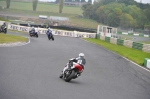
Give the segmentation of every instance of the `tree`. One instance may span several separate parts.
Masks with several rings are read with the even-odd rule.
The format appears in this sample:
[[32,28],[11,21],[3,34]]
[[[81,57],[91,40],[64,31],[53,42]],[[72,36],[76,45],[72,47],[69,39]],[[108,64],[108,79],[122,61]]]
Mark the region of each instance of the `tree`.
[[80,0],[75,0],[75,2],[80,2]]
[[81,2],[85,2],[85,0],[81,0]]
[[63,5],[64,0],[59,0],[59,13],[62,13]]
[[[107,16],[108,18],[107,18],[107,21],[104,21],[107,22],[109,26],[114,26],[114,27],[118,27],[120,25],[120,17],[122,15],[122,10],[118,8],[115,8],[113,12],[110,12]],[[108,22],[107,21],[108,21]]]
[[125,14],[127,13],[123,14],[122,14],[120,18],[120,26],[124,28],[132,28],[134,24],[134,20],[132,16],[129,14]]
[[83,5],[82,8],[83,12],[83,16],[86,18],[93,19],[100,23],[109,25],[110,26],[116,27],[120,26],[126,28],[140,28],[144,29],[144,25],[150,22],[150,5],[144,5],[142,8],[144,9],[140,9],[140,7],[138,7],[136,2],[133,0],[99,0],[99,2],[94,2],[94,4],[93,5],[89,4],[91,3]]
[[150,23],[149,23],[145,25],[144,28],[149,30],[149,35],[150,33]]
[[33,5],[33,11],[36,11],[37,6],[38,2],[38,0],[32,0],[33,4],[32,7]]
[[136,20],[136,24],[135,28],[140,28],[144,29],[144,25],[148,22],[149,22],[149,21],[145,14],[143,14],[145,13],[141,11],[138,15],[136,19],[134,20]]
[[103,4],[104,5],[114,2],[116,2],[116,0],[101,0],[101,1]]
[[103,9],[104,9],[104,6],[100,6],[96,11],[97,17],[98,15],[98,20],[96,21],[103,23],[104,23],[104,17],[105,17]]
[[[96,11],[96,13],[98,17],[98,22],[102,22],[104,24],[108,24],[106,25],[111,24],[111,25],[115,24],[116,27],[119,21],[119,17],[122,13],[122,8],[123,4],[113,3],[111,3],[103,6],[100,6]],[[111,23],[110,23],[112,19],[115,19],[112,21],[116,23]],[[110,19],[108,22],[108,17]],[[114,18],[111,18],[112,17]]]
[[10,0],[6,0],[6,7],[9,8],[10,6]]
[[92,3],[92,0],[88,0],[88,3]]
[[83,12],[83,16],[86,18],[91,18],[92,20],[95,16],[95,12],[94,8],[92,4],[88,3],[89,4],[86,4],[82,6],[82,10],[85,10]]
[[144,10],[144,12],[149,21],[150,21],[150,7],[148,7],[148,8]]
[[73,0],[68,0],[68,2],[73,2]]
[[134,5],[130,5],[125,8],[125,13],[127,13],[131,15],[135,20],[141,11],[141,9]]
[[124,3],[126,5],[132,5],[136,4],[135,0],[117,0],[119,4],[120,3]]
[[59,0],[56,0],[55,2],[56,4],[59,3]]

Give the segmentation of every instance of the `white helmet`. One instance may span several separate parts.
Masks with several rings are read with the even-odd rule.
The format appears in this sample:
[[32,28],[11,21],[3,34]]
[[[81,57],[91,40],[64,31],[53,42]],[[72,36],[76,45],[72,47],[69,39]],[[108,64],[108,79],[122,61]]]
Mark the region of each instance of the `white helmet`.
[[80,52],[79,57],[84,57],[84,55],[85,54],[81,53]]

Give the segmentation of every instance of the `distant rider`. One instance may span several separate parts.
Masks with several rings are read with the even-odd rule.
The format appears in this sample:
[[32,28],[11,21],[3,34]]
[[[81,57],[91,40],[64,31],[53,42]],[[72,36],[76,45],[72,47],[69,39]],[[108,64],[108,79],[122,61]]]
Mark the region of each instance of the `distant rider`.
[[52,34],[52,31],[50,27],[49,27],[46,33],[48,35]]
[[32,26],[31,33],[36,34],[36,32],[34,26]]
[[2,31],[4,28],[5,26],[6,28],[6,24],[5,21],[1,27]]

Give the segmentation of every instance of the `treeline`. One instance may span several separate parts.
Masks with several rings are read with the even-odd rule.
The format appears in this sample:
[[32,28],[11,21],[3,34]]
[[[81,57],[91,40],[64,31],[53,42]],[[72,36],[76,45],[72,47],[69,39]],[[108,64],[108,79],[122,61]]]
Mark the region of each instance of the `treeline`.
[[150,30],[150,5],[148,4],[146,4],[138,3],[133,0],[102,0],[98,2],[94,2],[94,4],[86,4],[82,6],[83,14],[84,17],[87,18],[92,19],[98,21],[98,22],[109,26],[116,27],[120,27],[126,29],[132,28],[133,29],[139,28],[142,29],[146,28]]

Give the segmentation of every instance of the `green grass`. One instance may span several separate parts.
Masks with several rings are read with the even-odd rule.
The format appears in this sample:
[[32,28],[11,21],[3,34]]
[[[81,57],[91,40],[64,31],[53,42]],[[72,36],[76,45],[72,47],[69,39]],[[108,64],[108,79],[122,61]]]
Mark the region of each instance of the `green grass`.
[[[44,3],[40,3],[40,1],[37,6],[37,7],[36,11],[49,12],[58,13],[59,11],[59,5],[57,4]],[[13,9],[26,10],[32,11],[33,10],[32,6],[32,2],[11,2],[10,7],[10,9]],[[64,6],[63,9],[63,13],[76,14],[81,15],[83,11],[82,12],[81,7],[71,6]],[[6,2],[4,1],[0,1],[0,6],[2,6],[6,7]]]
[[97,39],[86,38],[85,40],[86,40],[101,46],[118,54],[125,57],[130,60],[131,60],[136,63],[142,66],[143,66],[144,60],[144,58],[150,58],[150,53],[142,52],[144,51],[137,50],[130,48],[124,47],[126,46],[121,46],[109,43],[101,40]]
[[5,19],[0,17],[0,21],[5,21],[9,22],[9,20]]
[[[32,11],[32,3],[30,2],[11,2],[10,8],[8,9],[6,9],[0,10],[2,12],[13,14],[15,14],[27,16],[34,16],[38,17],[39,15],[56,16],[64,17],[68,17],[70,21],[68,22],[70,23],[66,25],[69,25],[79,27],[87,28],[91,28],[96,29],[99,23],[95,21],[88,19],[82,17],[82,12],[81,7],[77,6],[66,6],[64,5],[62,13],[58,13],[59,6],[57,4],[43,3],[38,3],[37,10],[38,11]],[[6,2],[4,1],[0,1],[0,6],[6,6]]]
[[6,34],[2,34],[1,32],[0,37],[0,44],[7,43],[21,42],[26,42],[27,40],[27,38],[19,36],[10,35]]

